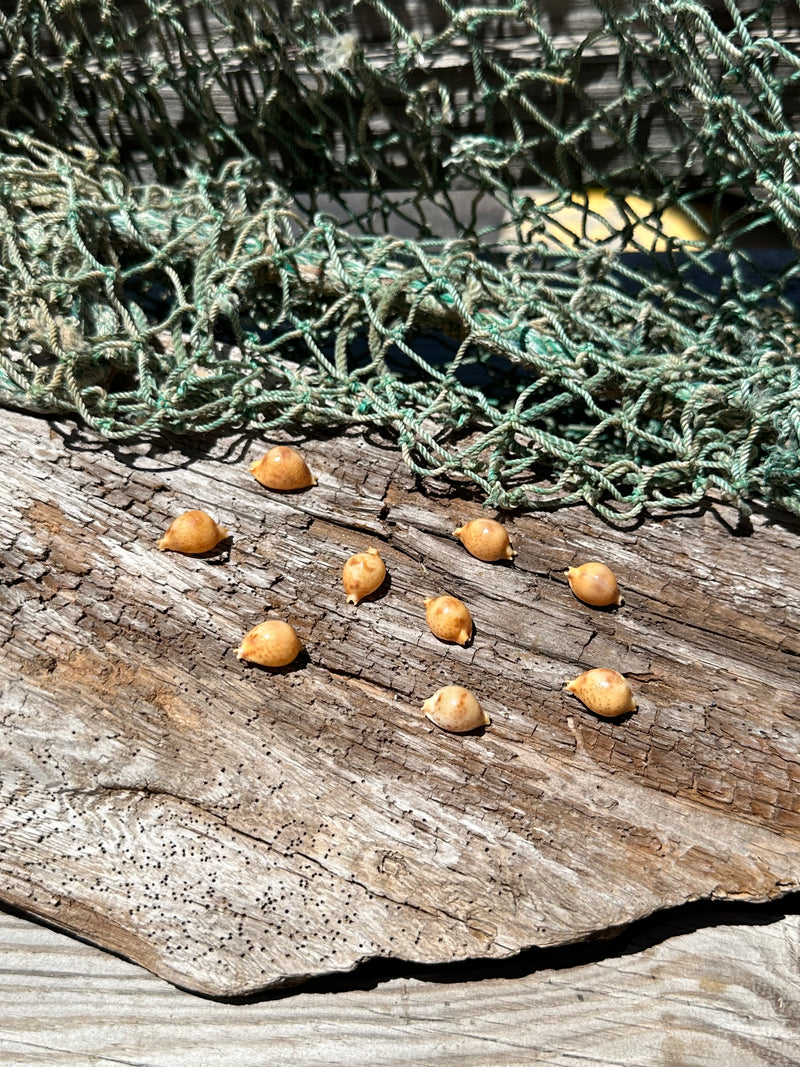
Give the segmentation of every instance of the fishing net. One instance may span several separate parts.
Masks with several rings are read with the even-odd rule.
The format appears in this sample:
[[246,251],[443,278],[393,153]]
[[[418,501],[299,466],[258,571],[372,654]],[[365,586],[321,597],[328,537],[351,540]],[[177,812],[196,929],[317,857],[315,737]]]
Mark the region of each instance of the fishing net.
[[76,413],[106,437],[286,426],[310,434],[355,424],[390,435],[417,475],[473,484],[492,507],[539,508],[586,501],[608,516],[697,503],[712,491],[742,506],[755,500],[800,512],[797,234],[800,215],[800,12],[794,3],[524,0],[507,6],[452,6],[444,0],[362,0],[340,5],[324,0],[130,0],[2,0],[0,24],[0,402],[29,410]]

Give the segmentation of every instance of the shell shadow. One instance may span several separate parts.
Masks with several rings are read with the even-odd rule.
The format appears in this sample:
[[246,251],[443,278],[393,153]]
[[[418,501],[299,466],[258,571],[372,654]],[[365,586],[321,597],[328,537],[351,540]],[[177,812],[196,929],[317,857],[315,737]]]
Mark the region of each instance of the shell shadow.
[[467,649],[472,647],[475,639],[476,631],[474,624],[473,625],[472,634],[466,642],[462,642],[454,640],[450,640],[439,637],[435,634],[436,640],[448,647],[459,647]]
[[259,486],[266,492],[274,495],[279,498],[289,498],[301,496],[318,487],[317,483],[290,489],[277,489],[267,486],[259,482]]
[[239,660],[246,670],[261,673],[270,676],[288,676],[303,670],[307,668],[312,661],[304,647],[296,658],[289,664],[279,667],[270,667],[251,661],[244,659]]
[[182,556],[196,560],[208,563],[215,566],[223,565],[229,562],[233,543],[233,535],[228,535],[215,546],[211,549],[201,553],[183,553],[170,549],[161,550],[166,555]]
[[576,607],[587,609],[587,616],[590,617],[594,613],[599,613],[607,615],[613,615],[626,605],[624,599],[620,604],[600,605],[590,605],[576,597],[571,592],[571,597],[574,602]]
[[450,736],[458,738],[465,737],[483,737],[487,729],[493,723],[483,724],[469,731],[450,731],[441,727],[423,714],[422,716],[426,723],[430,724],[432,734],[440,735],[444,734]]
[[613,726],[623,725],[638,713],[638,707],[631,711],[624,712],[615,716],[603,716],[593,711],[584,705],[582,706],[592,717],[601,722],[606,722]]
[[212,549],[205,553],[199,554],[195,557],[216,566],[223,565],[229,563],[233,544],[233,536],[229,534],[223,539]]
[[387,571],[386,575],[380,585],[370,593],[360,599],[357,605],[347,605],[348,607],[357,608],[360,604],[378,602],[382,600],[387,596],[391,589],[392,583],[391,575]]

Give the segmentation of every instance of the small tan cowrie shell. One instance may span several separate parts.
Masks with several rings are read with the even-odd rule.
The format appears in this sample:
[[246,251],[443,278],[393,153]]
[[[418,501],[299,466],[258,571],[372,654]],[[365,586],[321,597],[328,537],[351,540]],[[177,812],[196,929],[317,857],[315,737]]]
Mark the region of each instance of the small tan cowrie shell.
[[173,521],[164,534],[157,542],[158,549],[162,551],[174,551],[186,554],[201,554],[209,551],[227,536],[227,529],[220,526],[206,513],[200,510],[190,510],[180,515]]
[[517,554],[511,547],[506,529],[496,520],[480,518],[471,521],[453,532],[453,536],[459,539],[470,554],[483,561],[511,560]]
[[346,603],[358,604],[362,599],[378,589],[384,581],[386,576],[386,568],[376,548],[370,547],[367,551],[353,555],[344,564],[342,580],[346,594]]
[[628,712],[635,711],[636,706],[630,685],[623,675],[613,669],[597,668],[584,673],[565,684],[565,690],[573,694],[590,710],[603,717],[614,718]]
[[423,703],[422,710],[426,717],[440,728],[449,732],[461,733],[470,731],[490,723],[490,717],[483,710],[473,693],[459,685],[449,685],[441,688]]
[[610,568],[604,564],[596,561],[591,561],[576,567],[570,567],[565,573],[572,591],[577,598],[591,606],[603,607],[622,604],[622,600],[616,578]]
[[311,473],[303,457],[294,449],[288,446],[275,446],[265,453],[263,457],[250,465],[249,470],[260,484],[272,490],[288,492],[309,487],[317,484],[317,480]]
[[237,659],[250,661],[266,667],[279,667],[292,663],[302,650],[303,646],[293,627],[284,621],[273,619],[269,619],[257,625],[246,634],[236,652]]
[[463,602],[453,596],[442,595],[437,597],[425,599],[426,619],[429,627],[435,636],[441,640],[465,645],[471,638],[473,630],[473,623],[469,610]]

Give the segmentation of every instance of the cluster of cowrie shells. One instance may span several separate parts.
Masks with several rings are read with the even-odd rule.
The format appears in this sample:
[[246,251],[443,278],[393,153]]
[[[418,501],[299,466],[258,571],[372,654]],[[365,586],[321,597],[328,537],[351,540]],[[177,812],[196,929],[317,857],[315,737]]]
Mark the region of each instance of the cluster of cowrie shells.
[[[565,683],[564,688],[598,716],[614,719],[637,709],[631,688],[624,676],[611,668],[594,668]],[[292,664],[304,649],[295,629],[284,620],[269,618],[249,630],[235,651],[236,657],[274,670]],[[454,733],[472,732],[491,723],[474,693],[458,685],[444,685],[423,703],[422,713],[439,728]],[[177,516],[157,543],[158,549],[197,556],[214,551],[229,533],[202,510],[191,510]],[[295,492],[318,484],[301,454],[289,446],[275,446],[247,468],[261,485],[276,492]],[[475,632],[469,607],[453,595],[440,595],[424,599],[426,625],[440,641],[467,645]],[[564,571],[573,595],[591,607],[613,607],[623,603],[615,575],[608,566],[595,560]],[[516,555],[504,526],[494,519],[479,518],[464,524],[452,533],[472,556],[484,562],[512,561]],[[386,580],[386,567],[376,547],[352,555],[343,566],[342,577],[347,604],[355,605],[379,590]]]
[[[237,659],[244,660],[272,669],[284,667],[294,662],[303,649],[302,642],[293,627],[283,620],[269,618],[253,627],[244,637],[235,652]],[[275,446],[267,451],[261,458],[250,465],[249,471],[262,486],[278,492],[294,492],[318,484],[305,460],[296,449],[286,446]],[[211,516],[201,510],[191,510],[177,517],[157,543],[159,549],[194,555],[213,551],[227,536],[227,530],[217,524]]]

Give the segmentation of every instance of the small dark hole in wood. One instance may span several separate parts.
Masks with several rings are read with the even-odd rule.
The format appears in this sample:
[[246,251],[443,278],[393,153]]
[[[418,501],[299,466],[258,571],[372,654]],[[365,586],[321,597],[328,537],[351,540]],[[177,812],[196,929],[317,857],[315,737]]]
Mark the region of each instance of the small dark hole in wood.
[[[264,992],[241,997],[209,997],[195,993],[199,998],[239,1004],[256,1003],[283,999],[299,994],[323,994],[369,991],[398,978],[408,978],[438,984],[452,984],[496,980],[513,980],[550,970],[561,972],[593,963],[623,959],[689,933],[721,926],[768,926],[800,912],[800,893],[791,893],[779,900],[762,903],[715,901],[697,901],[661,911],[634,921],[627,926],[611,928],[585,941],[548,948],[531,947],[503,960],[495,960],[479,957],[443,964],[421,964],[395,958],[369,960],[342,974],[303,979]],[[33,921],[49,927],[47,922],[34,917]],[[13,908],[3,905],[7,911],[18,914]]]

